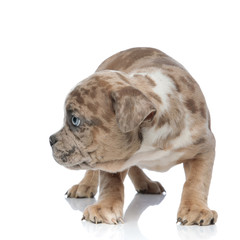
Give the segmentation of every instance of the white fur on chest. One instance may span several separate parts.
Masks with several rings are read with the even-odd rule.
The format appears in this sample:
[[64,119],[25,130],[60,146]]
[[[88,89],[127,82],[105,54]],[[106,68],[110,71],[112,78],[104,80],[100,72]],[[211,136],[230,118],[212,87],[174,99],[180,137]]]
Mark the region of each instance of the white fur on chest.
[[[177,149],[185,147],[192,143],[192,139],[191,132],[189,128],[189,122],[190,120],[188,114],[186,114],[185,121],[185,126],[182,130],[179,136],[169,140],[169,145],[171,148],[166,150],[155,147],[153,147],[156,143],[166,139],[172,133],[172,129],[170,125],[166,124],[160,128],[153,126],[149,128],[142,129],[143,140],[141,148],[129,159],[132,165],[137,165],[141,167],[156,171],[165,171],[169,170],[172,166],[176,165],[178,161],[184,154],[184,152],[178,152]],[[165,75],[159,70],[159,71],[154,72],[146,74],[157,84],[153,89],[153,92],[160,96],[162,101],[161,108],[161,112],[168,111],[169,105],[170,104],[169,95],[173,94],[175,89],[173,82],[169,77]]]
[[170,126],[168,126],[156,129],[155,126],[149,128],[143,129],[143,140],[142,145],[138,151],[134,155],[131,159],[135,160],[140,167],[146,168],[151,170],[160,171],[165,171],[169,170],[172,166],[176,165],[178,160],[184,155],[184,152],[178,152],[177,150],[180,148],[184,148],[191,144],[192,140],[191,133],[187,124],[181,132],[180,136],[168,141],[171,148],[166,150],[157,148],[153,146],[155,142],[165,138],[166,135],[171,131]]
[[177,164],[177,160],[184,154],[181,152],[177,152],[170,150],[163,150],[157,149],[153,147],[142,145],[140,149],[128,160],[131,161],[131,165],[137,165],[143,168],[146,168],[150,170],[158,171],[163,172],[168,170],[173,166]]

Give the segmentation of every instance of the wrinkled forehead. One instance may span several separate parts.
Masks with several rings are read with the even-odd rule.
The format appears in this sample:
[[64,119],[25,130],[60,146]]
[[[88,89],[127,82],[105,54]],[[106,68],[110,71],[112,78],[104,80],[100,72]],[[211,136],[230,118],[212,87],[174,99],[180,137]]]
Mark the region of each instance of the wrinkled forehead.
[[88,106],[92,104],[91,102],[92,102],[90,94],[90,89],[87,89],[87,88],[80,85],[79,85],[75,87],[68,95],[65,102],[65,113],[68,114],[70,113],[77,116],[78,115],[88,115],[87,113],[89,112],[88,107]]
[[65,107],[66,111],[79,112],[87,117],[88,116],[90,117],[99,114],[100,109],[104,109],[108,108],[111,103],[111,98],[110,96],[113,91],[119,88],[129,84],[124,76],[118,73],[106,71],[106,72],[97,73],[82,81],[69,93],[65,102]]
[[106,99],[108,95],[108,91],[110,90],[110,84],[104,83],[100,81],[96,81],[96,79],[89,79],[81,82],[69,93],[65,102],[65,108],[66,112],[75,112],[73,113],[79,112],[83,115],[88,116],[96,115],[100,106],[104,108],[104,104],[101,103]]
[[66,100],[66,104],[70,102],[71,101],[75,101],[77,104],[82,105],[86,105],[89,100],[90,100],[94,101],[96,98],[100,100],[102,96],[102,94],[108,94],[115,89],[121,86],[125,85],[129,85],[129,83],[127,79],[119,73],[118,72],[106,71],[102,71],[104,72],[94,74],[88,78],[80,82],[69,94]]

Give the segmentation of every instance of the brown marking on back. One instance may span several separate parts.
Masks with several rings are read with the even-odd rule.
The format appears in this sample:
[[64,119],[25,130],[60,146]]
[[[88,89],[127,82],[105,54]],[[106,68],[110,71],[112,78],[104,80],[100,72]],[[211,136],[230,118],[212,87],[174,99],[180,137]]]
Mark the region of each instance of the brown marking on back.
[[161,56],[154,58],[156,59],[150,60],[146,63],[145,62],[145,67],[152,67],[161,68],[165,65],[167,66],[171,66],[183,68],[181,64],[180,64],[176,61],[170,57],[166,55],[165,56]]
[[129,84],[130,83],[128,78],[121,74],[117,72],[116,73],[116,74],[120,79]]
[[145,76],[146,80],[147,79],[150,86],[155,87],[156,85],[156,84],[149,76]]
[[131,85],[136,86],[137,86],[137,88],[141,91],[145,93],[146,92],[152,92],[152,88],[156,86],[156,83],[150,78],[151,77],[146,75],[140,74],[134,74],[131,79]]
[[169,97],[168,102],[169,100],[169,107],[167,111],[163,112],[157,120],[156,124],[156,128],[160,128],[164,126],[164,125],[170,129],[171,129],[167,135],[161,137],[155,141],[154,146],[155,146],[162,149],[166,149],[171,148],[171,140],[179,136],[184,128],[185,128],[185,111],[183,103],[180,101],[176,94],[169,94],[168,97]]
[[165,54],[160,51],[156,49],[150,48],[135,48],[133,49],[128,49],[130,50],[120,52],[114,55],[103,62],[99,67],[97,71],[105,69],[114,70],[124,70],[131,67],[134,63],[143,58],[149,57],[154,55],[155,54]]
[[161,97],[155,93],[153,92],[148,92],[147,94],[153,98],[160,103],[162,103]]
[[206,118],[206,110],[205,109],[204,104],[202,101],[200,105],[200,111],[201,115],[205,120]]
[[181,82],[185,84],[189,89],[189,90],[194,91],[195,91],[195,89],[194,82],[190,76],[180,76],[179,78]]
[[202,137],[203,138],[200,138],[192,144],[197,145],[207,142],[206,141],[206,139]]
[[184,93],[184,95],[188,94],[189,98],[197,99],[196,98],[200,91],[198,85],[192,77],[186,70],[179,67],[170,66],[164,65],[162,68],[163,73],[171,78],[174,83],[175,86],[177,91],[183,93]]
[[125,85],[121,82],[117,81],[116,84],[121,86]]
[[167,76],[170,77],[174,84],[177,91],[180,92],[181,92],[180,86],[179,85],[175,78],[176,77],[172,74],[168,73]]
[[185,106],[186,106],[188,110],[190,110],[193,114],[197,112],[197,107],[194,100],[193,99],[189,99],[185,102]]

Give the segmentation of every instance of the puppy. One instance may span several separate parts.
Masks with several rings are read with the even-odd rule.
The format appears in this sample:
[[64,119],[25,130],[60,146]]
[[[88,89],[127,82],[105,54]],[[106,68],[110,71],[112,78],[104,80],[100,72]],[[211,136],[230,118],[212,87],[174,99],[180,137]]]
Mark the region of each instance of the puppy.
[[142,193],[161,194],[164,190],[160,183],[152,181],[143,173],[142,168],[163,172],[178,164],[183,163],[186,179],[183,189],[181,201],[176,220],[184,225],[205,225],[214,224],[217,220],[217,212],[209,209],[207,203],[208,194],[215,154],[215,139],[210,126],[210,117],[206,102],[198,84],[181,64],[157,49],[147,48],[133,48],[116,54],[104,61],[98,68],[94,74],[79,83],[68,95],[65,104],[65,123],[63,128],[58,132],[50,137],[50,144],[52,148],[54,159],[60,164],[70,169],[86,169],[87,171],[82,181],[68,190],[67,197],[92,197],[97,193],[98,184],[100,184],[100,192],[98,202],[86,208],[82,218],[95,223],[114,223],[123,222],[124,178],[128,174],[138,192]]

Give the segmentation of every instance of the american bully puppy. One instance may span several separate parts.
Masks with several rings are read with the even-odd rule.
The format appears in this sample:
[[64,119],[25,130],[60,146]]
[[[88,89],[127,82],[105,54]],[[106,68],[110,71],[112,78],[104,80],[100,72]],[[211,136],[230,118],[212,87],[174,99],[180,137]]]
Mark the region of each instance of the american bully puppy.
[[183,189],[181,201],[177,216],[177,222],[188,225],[205,225],[214,224],[217,220],[217,212],[209,209],[207,201],[215,153],[215,141],[210,125],[210,117],[206,102],[198,84],[181,64],[157,49],[147,48],[133,48],[116,54],[104,61],[98,68],[94,74],[79,83],[68,95],[65,104],[65,123],[63,128],[49,138],[55,160],[60,164],[70,169],[86,169],[87,171],[82,181],[68,190],[67,196],[72,198],[83,197],[93,197],[96,193],[100,182],[100,192],[98,202],[86,208],[82,218],[95,223],[114,223],[123,222],[124,185],[122,184],[127,173],[138,192],[161,194],[164,190],[160,183],[152,181],[147,177],[141,169],[144,168],[161,172],[166,171],[175,165],[183,163],[186,179]]

